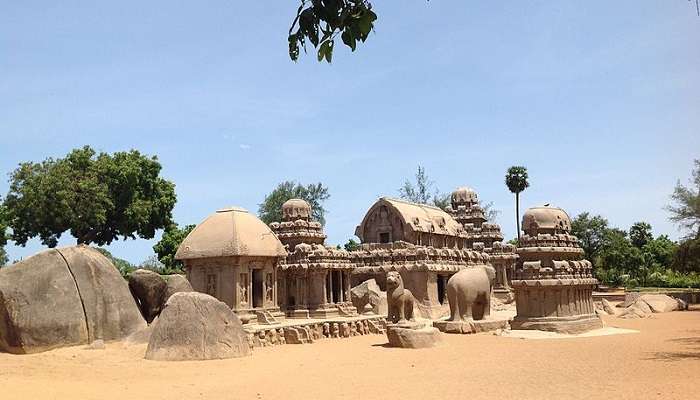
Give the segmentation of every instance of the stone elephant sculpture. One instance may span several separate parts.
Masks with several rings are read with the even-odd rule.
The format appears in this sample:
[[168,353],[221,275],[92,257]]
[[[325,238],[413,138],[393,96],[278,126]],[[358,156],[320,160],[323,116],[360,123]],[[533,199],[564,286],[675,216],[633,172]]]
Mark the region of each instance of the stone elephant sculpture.
[[490,306],[491,292],[495,276],[495,269],[489,265],[483,266],[469,268],[462,270],[453,275],[448,281],[447,286],[447,292],[450,309],[450,321],[458,321],[479,320],[487,318],[490,314]]

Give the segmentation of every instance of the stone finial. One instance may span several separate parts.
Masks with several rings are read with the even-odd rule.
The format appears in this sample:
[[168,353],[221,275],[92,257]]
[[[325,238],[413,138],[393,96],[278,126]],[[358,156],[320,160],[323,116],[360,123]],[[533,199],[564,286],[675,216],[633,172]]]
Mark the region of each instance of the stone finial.
[[284,221],[294,221],[299,219],[307,221],[311,218],[311,207],[308,202],[302,199],[295,198],[287,201],[282,205],[282,212]]
[[474,190],[468,187],[460,187],[451,193],[451,200],[452,206],[455,210],[460,205],[468,205],[473,204],[478,202],[477,194]]
[[535,236],[540,233],[547,233],[551,234],[571,232],[571,221],[567,213],[560,208],[547,206],[540,207],[532,207],[525,212],[522,219],[522,228],[525,233],[531,236]]

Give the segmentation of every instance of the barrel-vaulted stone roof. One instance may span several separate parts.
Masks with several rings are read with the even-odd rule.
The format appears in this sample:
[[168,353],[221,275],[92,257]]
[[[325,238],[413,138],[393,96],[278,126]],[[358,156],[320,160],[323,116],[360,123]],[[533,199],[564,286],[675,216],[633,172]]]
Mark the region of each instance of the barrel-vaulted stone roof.
[[193,230],[185,239],[177,250],[175,258],[179,260],[202,258],[239,256],[286,257],[287,253],[282,244],[269,227],[254,215],[244,209],[236,207],[230,207],[216,212],[208,217]]
[[417,232],[424,232],[442,235],[465,237],[464,227],[451,216],[443,210],[437,207],[425,204],[420,204],[394,198],[382,197],[370,208],[363,219],[362,223],[356,228],[356,235],[362,239],[369,216],[373,214],[374,210],[379,207],[385,205],[393,209],[400,217],[404,226],[404,230],[409,230]]

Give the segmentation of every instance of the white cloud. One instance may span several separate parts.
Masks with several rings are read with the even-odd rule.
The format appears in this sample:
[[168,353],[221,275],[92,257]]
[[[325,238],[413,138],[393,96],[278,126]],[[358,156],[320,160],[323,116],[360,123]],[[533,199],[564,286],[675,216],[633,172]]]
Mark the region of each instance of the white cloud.
[[239,148],[243,150],[247,150],[251,148],[253,146],[246,144],[239,144]]

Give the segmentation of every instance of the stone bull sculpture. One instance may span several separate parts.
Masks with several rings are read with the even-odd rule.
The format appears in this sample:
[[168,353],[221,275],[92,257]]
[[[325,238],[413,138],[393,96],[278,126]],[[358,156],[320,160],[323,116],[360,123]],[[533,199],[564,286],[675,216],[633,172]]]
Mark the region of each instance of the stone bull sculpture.
[[447,284],[447,292],[450,309],[450,317],[449,321],[458,321],[481,320],[487,318],[490,314],[490,305],[491,291],[495,277],[495,270],[489,265],[465,269],[458,272],[451,277]]

